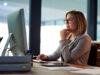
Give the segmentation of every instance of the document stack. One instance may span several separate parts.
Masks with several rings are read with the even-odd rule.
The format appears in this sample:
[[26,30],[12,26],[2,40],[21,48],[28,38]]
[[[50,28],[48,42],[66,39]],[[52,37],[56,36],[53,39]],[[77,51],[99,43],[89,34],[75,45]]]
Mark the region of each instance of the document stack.
[[30,71],[32,66],[31,60],[32,62],[31,56],[0,56],[0,71]]

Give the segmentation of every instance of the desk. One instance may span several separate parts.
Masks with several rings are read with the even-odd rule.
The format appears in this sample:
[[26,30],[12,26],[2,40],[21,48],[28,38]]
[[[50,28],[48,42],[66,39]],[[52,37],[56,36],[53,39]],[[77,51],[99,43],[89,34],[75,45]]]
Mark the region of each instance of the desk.
[[[73,73],[69,71],[64,70],[62,71],[53,71],[43,68],[43,66],[41,66],[41,65],[37,63],[33,63],[33,67],[32,67],[31,71],[27,72],[0,72],[0,75],[9,75],[7,74],[12,75],[18,74],[19,75],[19,74],[24,75],[87,75],[89,74],[85,74]],[[77,65],[69,64],[69,66],[83,68],[87,68],[85,69],[89,68],[93,68],[95,67],[87,66]]]

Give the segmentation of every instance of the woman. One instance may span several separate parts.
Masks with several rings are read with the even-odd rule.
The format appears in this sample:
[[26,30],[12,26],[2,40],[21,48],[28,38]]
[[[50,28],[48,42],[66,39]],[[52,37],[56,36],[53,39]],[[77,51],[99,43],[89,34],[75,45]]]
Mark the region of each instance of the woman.
[[90,39],[89,35],[86,34],[87,25],[86,20],[82,12],[74,10],[71,11],[70,10],[67,14],[66,12],[66,18],[65,16],[66,22],[66,28],[60,31],[60,36],[61,38],[59,46],[55,52],[53,54],[49,56],[42,54],[38,55],[37,59],[46,60],[57,60],[60,56],[62,59],[62,61],[69,63],[76,64],[87,65],[89,55],[91,46],[91,37]]

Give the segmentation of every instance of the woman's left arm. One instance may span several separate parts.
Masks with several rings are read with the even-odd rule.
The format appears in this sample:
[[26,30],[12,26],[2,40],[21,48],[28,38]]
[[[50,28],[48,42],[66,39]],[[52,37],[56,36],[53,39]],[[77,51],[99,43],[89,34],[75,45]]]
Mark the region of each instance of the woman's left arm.
[[[82,36],[81,38],[78,38],[80,39],[72,43],[76,46],[71,46],[69,45],[68,47],[68,40],[64,40],[60,41],[60,48],[62,51],[63,59],[67,62],[69,62],[73,60],[76,60],[87,52],[91,51],[90,50],[91,44],[91,39],[88,35],[84,35],[86,36]],[[76,44],[76,42],[77,42],[77,43]],[[71,49],[71,50],[70,51],[70,49]]]

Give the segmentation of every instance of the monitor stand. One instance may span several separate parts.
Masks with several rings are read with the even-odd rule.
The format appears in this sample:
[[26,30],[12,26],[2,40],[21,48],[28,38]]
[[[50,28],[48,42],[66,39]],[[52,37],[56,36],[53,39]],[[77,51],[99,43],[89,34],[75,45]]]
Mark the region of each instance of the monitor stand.
[[8,46],[10,42],[13,35],[14,34],[10,33],[6,43],[5,45],[2,53],[1,56],[5,56],[5,55],[7,51]]

